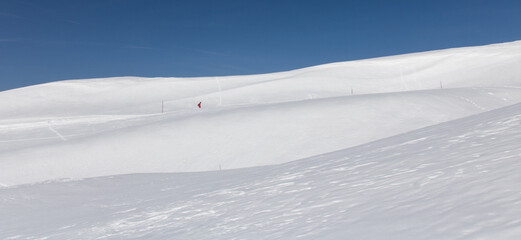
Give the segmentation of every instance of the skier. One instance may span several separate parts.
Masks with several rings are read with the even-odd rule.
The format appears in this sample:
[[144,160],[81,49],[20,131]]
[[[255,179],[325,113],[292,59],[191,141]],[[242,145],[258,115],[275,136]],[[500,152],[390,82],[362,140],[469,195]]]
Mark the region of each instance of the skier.
[[201,108],[201,102],[199,102],[197,106],[200,108]]

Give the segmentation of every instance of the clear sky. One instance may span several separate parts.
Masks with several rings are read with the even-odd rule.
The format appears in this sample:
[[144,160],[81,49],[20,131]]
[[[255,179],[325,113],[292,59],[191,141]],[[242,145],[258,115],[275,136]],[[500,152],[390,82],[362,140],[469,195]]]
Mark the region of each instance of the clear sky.
[[46,82],[71,79],[118,76],[171,77],[215,76],[253,74],[283,71],[327,63],[439,49],[521,40],[521,0],[287,0],[104,0],[1,0],[0,5],[0,91]]

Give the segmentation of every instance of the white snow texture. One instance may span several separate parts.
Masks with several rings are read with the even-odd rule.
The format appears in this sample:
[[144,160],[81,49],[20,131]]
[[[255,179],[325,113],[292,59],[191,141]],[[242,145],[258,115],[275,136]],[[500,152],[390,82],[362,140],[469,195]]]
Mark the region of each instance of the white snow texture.
[[250,76],[190,78],[149,78],[127,77],[62,81],[0,92],[0,239],[521,239],[521,47],[521,41],[483,46],[461,48],[329,64],[285,72]]

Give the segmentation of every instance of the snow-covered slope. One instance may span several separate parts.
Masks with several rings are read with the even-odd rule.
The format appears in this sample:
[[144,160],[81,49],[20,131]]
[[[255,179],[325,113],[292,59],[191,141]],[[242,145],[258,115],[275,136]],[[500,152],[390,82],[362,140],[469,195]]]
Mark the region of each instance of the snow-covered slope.
[[165,111],[194,110],[196,102],[203,101],[205,107],[261,104],[350,95],[353,88],[354,94],[362,94],[436,89],[440,87],[440,81],[445,88],[505,86],[519,86],[521,55],[521,41],[508,43],[474,47],[451,49],[355,61],[328,64],[286,72],[245,76],[194,78],[147,78],[127,77],[62,81],[6,91],[0,94],[0,116],[4,119],[37,118],[46,117],[125,114],[129,115],[157,113],[161,111],[161,101],[165,101]]
[[[205,171],[277,164],[325,153],[361,144],[435,124],[514,104],[521,100],[521,41],[487,46],[445,50],[324,65],[286,72],[261,75],[188,79],[172,78],[149,79],[130,77],[65,81],[0,92],[0,184],[6,186],[63,178],[80,178],[132,173]],[[197,109],[196,104],[201,100],[203,109]]]
[[0,238],[5,239],[236,239],[492,239],[519,239],[521,235],[521,141],[521,103],[513,106],[426,128],[352,148],[280,165],[231,170],[195,173],[159,174],[139,174],[105,177],[65,182],[52,182],[21,186],[0,190]]
[[[207,111],[196,114],[157,115],[91,124],[89,119],[69,123],[67,119],[52,123],[26,124],[14,129],[6,127],[4,137],[10,137],[32,138],[35,131],[56,137],[50,143],[27,147],[31,140],[10,142],[7,138],[4,146],[12,146],[13,150],[7,149],[0,156],[2,167],[0,181],[3,185],[10,185],[34,182],[58,178],[78,178],[130,173],[200,171],[247,167],[281,163],[333,151],[401,133],[410,130],[469,115],[521,101],[521,89],[482,88],[470,90],[466,89],[454,89],[330,98],[325,99],[237,108],[224,111]],[[95,131],[110,130],[96,134],[82,133],[87,128]]]

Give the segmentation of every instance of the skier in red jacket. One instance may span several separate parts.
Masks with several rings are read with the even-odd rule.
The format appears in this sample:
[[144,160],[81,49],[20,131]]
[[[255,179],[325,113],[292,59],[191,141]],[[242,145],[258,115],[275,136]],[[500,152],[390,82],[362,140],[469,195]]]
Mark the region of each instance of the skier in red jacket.
[[199,102],[197,106],[200,108],[201,108],[201,102]]

